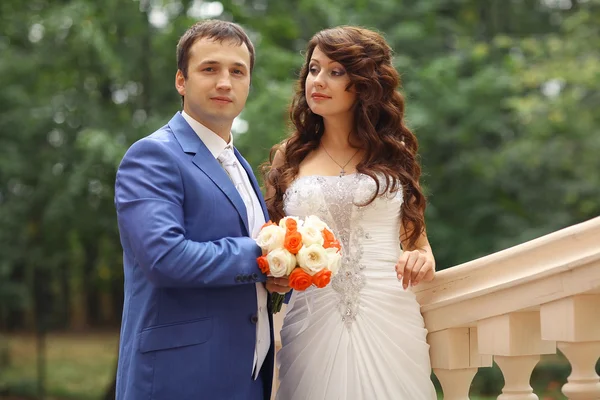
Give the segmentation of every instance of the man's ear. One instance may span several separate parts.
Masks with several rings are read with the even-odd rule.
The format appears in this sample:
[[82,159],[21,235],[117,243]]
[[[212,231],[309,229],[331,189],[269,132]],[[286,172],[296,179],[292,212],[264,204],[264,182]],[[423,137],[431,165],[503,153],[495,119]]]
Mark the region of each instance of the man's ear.
[[175,81],[175,86],[178,92],[181,96],[185,96],[185,78],[182,71],[178,69],[176,74]]

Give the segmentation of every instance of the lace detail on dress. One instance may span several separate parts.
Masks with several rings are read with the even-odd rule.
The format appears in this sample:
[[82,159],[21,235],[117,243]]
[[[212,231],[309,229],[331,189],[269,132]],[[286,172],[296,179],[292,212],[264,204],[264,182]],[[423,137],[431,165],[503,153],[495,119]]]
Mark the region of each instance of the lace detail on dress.
[[[355,192],[349,189],[348,184],[345,180],[337,179],[332,184],[323,186],[323,193],[325,200],[329,207],[329,211],[334,222],[332,227],[340,238],[343,253],[342,264],[339,272],[332,280],[331,284],[333,289],[339,293],[340,299],[338,306],[342,319],[348,328],[350,328],[358,313],[360,298],[360,291],[366,283],[365,277],[362,271],[365,267],[362,263],[362,255],[363,251],[362,244],[365,234],[360,224],[364,207],[355,207]],[[355,174],[350,187],[356,187],[359,183],[360,177]]]
[[378,202],[375,201],[367,206],[357,206],[369,200],[376,188],[375,182],[368,176],[360,174],[353,174],[342,177],[318,176],[301,177],[291,185],[286,193],[285,200],[286,214],[302,217],[309,215],[317,215],[333,229],[335,235],[339,237],[342,247],[343,254],[341,268],[337,275],[332,279],[331,286],[339,295],[338,307],[342,320],[349,330],[359,312],[360,307],[360,292],[366,283],[363,260],[363,242],[371,237],[363,227],[363,216],[366,209],[377,207]]

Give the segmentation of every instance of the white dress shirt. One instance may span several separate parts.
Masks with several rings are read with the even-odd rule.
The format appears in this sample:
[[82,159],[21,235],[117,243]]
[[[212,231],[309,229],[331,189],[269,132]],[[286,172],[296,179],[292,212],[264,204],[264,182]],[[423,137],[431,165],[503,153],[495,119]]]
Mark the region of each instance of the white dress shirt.
[[[181,114],[213,155],[223,166],[237,189],[246,206],[251,237],[256,238],[265,221],[261,205],[245,170],[233,153],[233,135],[230,135],[230,142],[226,143],[221,137],[182,111]],[[263,283],[256,283],[258,318],[256,326],[256,340],[253,365],[253,377],[256,379],[270,347],[270,331],[267,304],[268,295]],[[226,166],[219,160],[224,158],[224,152],[229,152],[226,158],[231,159],[231,165]]]

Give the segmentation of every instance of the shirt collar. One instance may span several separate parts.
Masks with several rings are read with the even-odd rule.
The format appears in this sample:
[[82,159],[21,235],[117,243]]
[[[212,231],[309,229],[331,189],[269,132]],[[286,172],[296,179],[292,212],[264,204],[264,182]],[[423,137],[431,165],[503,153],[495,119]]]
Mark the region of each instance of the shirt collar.
[[187,121],[190,126],[206,146],[214,157],[216,158],[227,148],[233,149],[233,135],[230,133],[230,140],[228,144],[217,134],[206,127],[182,110],[181,113],[182,117]]

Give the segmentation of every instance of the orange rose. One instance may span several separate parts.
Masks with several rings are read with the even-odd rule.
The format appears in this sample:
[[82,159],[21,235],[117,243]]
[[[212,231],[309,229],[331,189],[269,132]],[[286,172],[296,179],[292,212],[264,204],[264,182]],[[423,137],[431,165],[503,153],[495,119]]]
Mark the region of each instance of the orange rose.
[[336,239],[332,232],[330,231],[326,228],[325,227],[322,231],[322,235],[324,240],[323,248],[327,249],[328,248],[337,248],[339,252],[340,250],[341,252],[341,247],[340,243]]
[[319,288],[323,288],[329,284],[331,279],[331,271],[327,269],[323,269],[312,277],[312,283]]
[[297,231],[297,222],[293,218],[289,218],[285,220],[286,228],[289,231]]
[[340,245],[339,241],[335,241],[331,243],[331,247],[333,248],[337,248],[338,252],[341,252],[342,248],[341,243]]
[[325,227],[322,231],[322,235],[324,240],[324,247],[327,248],[328,243],[335,241],[335,237],[331,231],[330,231],[326,228]]
[[339,253],[341,250],[341,244],[337,241],[336,240],[329,242],[325,242],[323,246],[325,249],[330,248],[336,248]]
[[312,277],[301,268],[297,267],[292,272],[289,276],[289,286],[294,290],[301,291],[305,290],[312,285]]
[[266,256],[262,256],[257,258],[258,265],[260,269],[263,274],[268,275],[270,274],[270,269],[268,261]]
[[299,232],[295,231],[291,231],[287,230],[284,241],[284,248],[293,254],[297,254],[300,249],[302,248],[303,244],[302,240],[302,236]]
[[269,221],[264,224],[261,228],[262,229],[268,226],[272,225],[276,225],[276,224],[269,220]]

